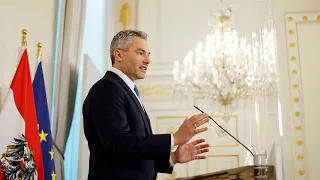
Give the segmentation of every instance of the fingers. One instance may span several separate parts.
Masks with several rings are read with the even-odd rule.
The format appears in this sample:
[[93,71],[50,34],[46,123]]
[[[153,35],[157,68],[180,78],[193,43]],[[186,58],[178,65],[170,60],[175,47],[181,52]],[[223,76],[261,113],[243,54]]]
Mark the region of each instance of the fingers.
[[205,144],[197,146],[196,145],[196,150],[201,150],[202,149],[210,147],[209,146],[209,144]]
[[196,147],[197,151],[196,152],[197,155],[196,155],[195,159],[206,159],[206,156],[197,156],[204,153],[209,152],[209,148],[208,150],[209,144],[203,144],[205,145],[200,145]]
[[208,122],[209,120],[209,118],[206,118],[202,119],[198,121],[195,123],[194,124],[194,125],[196,128]]
[[209,149],[208,149],[210,145],[209,144],[205,144],[199,145],[198,144],[205,142],[205,139],[199,139],[194,141],[191,143],[195,146],[196,150],[196,154],[200,154],[205,153],[209,151]]
[[196,134],[198,134],[202,132],[207,131],[207,129],[209,128],[205,127],[200,129],[195,129],[194,132]]
[[209,149],[200,149],[202,150],[198,150],[197,153],[197,154],[201,154],[205,153],[209,151]]
[[192,124],[199,122],[197,121],[201,121],[205,119],[208,119],[209,116],[207,114],[203,113],[195,115],[193,115],[190,119],[191,123],[194,123]]
[[190,118],[186,117],[186,120],[185,118],[184,122],[188,120]]
[[206,156],[196,156],[195,159],[206,159]]
[[196,140],[195,140],[191,143],[195,146],[203,142],[205,142],[205,139],[198,139]]
[[193,115],[192,117],[188,118],[185,119],[182,125],[181,125],[176,133],[174,133],[174,145],[181,145],[187,143],[193,136],[202,132],[207,131],[208,128],[207,127],[196,129],[200,126],[208,122],[209,121],[208,116],[207,114],[203,113],[201,114]]
[[191,123],[194,127],[195,129],[200,126],[208,122],[209,120],[208,115],[203,113],[204,114],[201,114],[195,115],[191,117],[189,123]]

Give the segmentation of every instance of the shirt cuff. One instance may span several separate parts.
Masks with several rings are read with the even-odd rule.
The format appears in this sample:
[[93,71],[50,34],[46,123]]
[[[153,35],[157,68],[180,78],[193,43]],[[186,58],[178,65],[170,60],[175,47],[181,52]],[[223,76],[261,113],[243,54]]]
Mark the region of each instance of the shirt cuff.
[[172,151],[174,147],[174,137],[172,133],[171,136],[171,146],[170,151]]
[[[170,159],[169,160],[170,165],[172,167],[174,166],[174,163],[173,162],[170,154]],[[171,153],[170,153],[171,154]]]
[[171,167],[175,166],[174,165],[173,161],[172,163],[171,153],[174,147],[174,138],[172,133],[171,135],[171,142],[170,153],[170,157],[169,162]]

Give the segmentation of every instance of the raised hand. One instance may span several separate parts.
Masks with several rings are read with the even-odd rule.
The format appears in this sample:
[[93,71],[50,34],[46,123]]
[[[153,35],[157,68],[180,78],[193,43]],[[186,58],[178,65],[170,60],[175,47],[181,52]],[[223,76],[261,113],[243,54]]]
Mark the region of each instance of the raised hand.
[[203,139],[199,139],[190,143],[178,146],[177,150],[176,151],[172,153],[172,157],[173,163],[185,163],[189,162],[193,160],[200,159],[204,159],[207,157],[200,154],[202,154],[209,151],[208,146],[209,148],[209,144],[200,144],[206,141]]
[[194,135],[198,134],[207,130],[207,128],[206,127],[198,129],[197,128],[202,125],[208,122],[209,121],[209,117],[207,114],[203,113],[195,115],[191,116],[193,117],[187,118],[185,119],[183,123],[179,128],[177,132],[173,134],[174,138],[174,145],[182,145],[187,143]]

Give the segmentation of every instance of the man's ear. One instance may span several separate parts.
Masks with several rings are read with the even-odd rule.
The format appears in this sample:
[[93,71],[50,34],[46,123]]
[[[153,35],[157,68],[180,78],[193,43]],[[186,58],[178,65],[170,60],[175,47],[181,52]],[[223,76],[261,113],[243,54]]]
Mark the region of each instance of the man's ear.
[[122,55],[120,50],[119,49],[115,49],[113,53],[114,56],[116,61],[120,61],[121,63],[122,59]]

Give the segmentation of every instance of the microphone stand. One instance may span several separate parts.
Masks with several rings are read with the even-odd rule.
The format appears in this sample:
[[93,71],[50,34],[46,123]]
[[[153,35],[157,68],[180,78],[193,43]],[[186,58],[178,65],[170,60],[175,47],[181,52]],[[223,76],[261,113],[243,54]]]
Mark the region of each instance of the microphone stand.
[[[251,153],[254,158],[254,155],[252,151],[237,139],[222,127],[211,117],[209,116],[210,119],[214,121],[217,125],[218,126],[222,129],[234,139],[239,143]],[[195,105],[193,106],[201,112],[204,113],[204,111],[203,111],[196,106]]]

